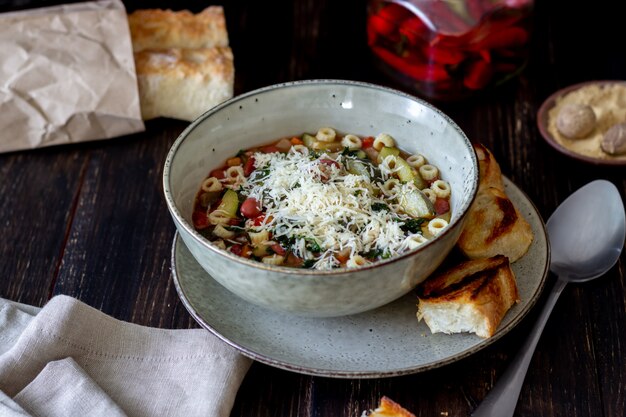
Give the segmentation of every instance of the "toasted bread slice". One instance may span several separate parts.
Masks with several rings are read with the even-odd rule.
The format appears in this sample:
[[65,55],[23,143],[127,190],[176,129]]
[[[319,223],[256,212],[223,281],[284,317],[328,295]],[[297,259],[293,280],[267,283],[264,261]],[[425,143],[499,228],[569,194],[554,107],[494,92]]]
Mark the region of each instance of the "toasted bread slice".
[[491,187],[493,187],[503,191],[505,190],[500,167],[494,156],[486,147],[476,142],[473,146],[476,153],[479,165],[479,190]]
[[209,109],[233,96],[234,76],[233,52],[227,47],[215,47],[213,48],[185,49],[174,48],[165,50],[154,50],[135,52],[135,59],[142,116],[144,120],[160,117],[167,117],[189,121],[193,120]]
[[468,211],[464,228],[457,243],[460,250],[470,259],[491,257],[499,254],[507,256],[511,262],[515,262],[527,252],[533,240],[534,236],[531,227],[508,197],[504,191],[494,187],[489,187],[479,191],[474,202]]
[[128,15],[128,19],[134,52],[156,49],[185,48],[189,49],[219,47],[226,47],[229,43],[224,13],[222,6],[209,6],[200,13],[194,14],[187,10],[178,11],[155,9],[148,9],[136,10]]
[[483,338],[492,337],[505,314],[520,299],[514,274],[510,266],[509,260],[504,256],[498,255],[493,257],[466,261],[440,274],[425,281],[418,291],[418,320],[424,320],[433,333],[443,332],[448,334],[463,332],[472,332]]
[[415,417],[415,415],[402,407],[398,404],[392,400],[385,396],[383,396],[380,401],[379,407],[369,412],[363,413],[364,416],[373,417]]

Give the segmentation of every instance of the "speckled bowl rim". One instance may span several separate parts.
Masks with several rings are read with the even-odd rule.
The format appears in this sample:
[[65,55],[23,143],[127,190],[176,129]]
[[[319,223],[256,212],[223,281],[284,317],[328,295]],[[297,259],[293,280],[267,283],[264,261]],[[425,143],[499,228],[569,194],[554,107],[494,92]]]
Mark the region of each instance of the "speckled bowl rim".
[[557,99],[573,91],[589,85],[597,85],[626,84],[626,81],[620,80],[597,80],[593,81],[588,81],[575,84],[568,86],[557,91],[550,95],[541,105],[537,113],[537,125],[540,132],[545,141],[552,147],[561,153],[569,157],[585,162],[596,165],[617,166],[622,166],[626,165],[626,159],[619,160],[615,159],[607,159],[597,158],[581,154],[571,150],[565,147],[558,142],[556,140],[548,130],[549,116],[549,112],[556,104]]
[[[172,279],[180,299],[186,309],[198,324],[241,353],[245,356],[264,364],[289,371],[307,375],[334,378],[358,378],[365,379],[393,377],[419,373],[431,370],[460,361],[491,345],[507,334],[521,322],[533,308],[543,293],[548,276],[551,254],[551,250],[545,223],[534,203],[528,198],[527,194],[504,176],[505,185],[512,187],[524,198],[533,211],[533,216],[538,225],[540,233],[546,245],[545,264],[538,281],[537,288],[523,308],[510,322],[499,328],[492,337],[485,339],[469,348],[450,357],[416,365],[412,367],[398,369],[375,371],[353,371],[321,369],[298,365],[291,362],[276,359],[246,347],[234,340],[228,338],[212,325],[194,308],[190,299],[182,285],[176,257],[177,245],[185,245],[177,231],[173,240],[171,252],[171,265]],[[326,318],[317,318],[322,323]],[[279,314],[274,311],[267,314]],[[238,297],[232,293],[232,297]]]
[[[463,220],[476,196],[478,189],[479,174],[478,161],[471,142],[461,128],[448,116],[432,104],[415,96],[391,88],[369,83],[355,81],[328,79],[317,79],[288,82],[272,85],[254,90],[234,97],[210,109],[190,124],[178,137],[171,147],[164,164],[163,175],[163,189],[166,203],[171,214],[194,240],[199,243],[206,249],[232,261],[256,268],[271,271],[279,271],[284,274],[294,275],[300,278],[326,276],[339,276],[353,273],[356,268],[341,268],[330,270],[315,270],[277,266],[272,266],[238,256],[216,247],[194,229],[177,208],[172,195],[169,177],[172,162],[186,137],[202,122],[225,107],[233,105],[251,96],[259,95],[279,89],[316,85],[332,85],[372,89],[400,96],[423,105],[432,110],[445,120],[458,133],[470,152],[469,156],[474,167],[474,176],[472,180],[469,197],[463,206],[459,207],[457,216],[450,226],[455,225]],[[402,260],[426,249],[437,240],[453,232],[452,227],[447,227],[438,236],[415,249],[411,250],[399,255],[364,266],[359,267],[358,270],[376,269],[384,265]]]

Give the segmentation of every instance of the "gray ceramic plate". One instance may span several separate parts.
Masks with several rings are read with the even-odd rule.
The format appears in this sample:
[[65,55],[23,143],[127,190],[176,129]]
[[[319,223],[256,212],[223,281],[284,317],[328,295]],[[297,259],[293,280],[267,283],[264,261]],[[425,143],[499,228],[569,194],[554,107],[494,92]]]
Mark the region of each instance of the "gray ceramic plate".
[[427,326],[416,319],[416,299],[413,293],[373,311],[337,318],[304,318],[272,311],[249,303],[231,293],[215,281],[200,267],[177,234],[172,249],[172,272],[177,291],[186,308],[199,324],[250,358],[269,365],[296,372],[320,376],[344,378],[372,378],[394,376],[419,372],[451,363],[478,351],[500,338],[520,322],[537,300],[544,286],[549,264],[549,249],[544,224],[534,205],[520,189],[505,178],[508,195],[532,226],[535,238],[529,252],[512,266],[517,278],[521,301],[508,312],[495,335],[487,340],[471,334],[431,334]]

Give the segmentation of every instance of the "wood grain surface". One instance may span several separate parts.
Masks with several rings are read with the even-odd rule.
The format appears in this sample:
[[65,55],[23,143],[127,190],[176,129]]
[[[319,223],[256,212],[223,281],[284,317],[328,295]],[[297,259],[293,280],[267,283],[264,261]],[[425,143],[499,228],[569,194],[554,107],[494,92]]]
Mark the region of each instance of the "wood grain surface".
[[[188,123],[166,119],[148,121],[145,132],[116,139],[0,155],[0,297],[42,306],[53,294],[68,294],[119,319],[162,328],[198,327],[180,302],[170,276],[170,251],[175,230],[162,197],[161,175],[166,152]],[[588,80],[625,79],[626,55],[623,51],[623,14],[615,3],[607,0],[592,2],[536,1],[533,23],[534,27],[529,64],[520,76],[491,92],[457,103],[435,103],[460,125],[471,140],[481,142],[492,150],[505,174],[526,193],[546,220],[560,202],[582,185],[602,177],[616,185],[624,198],[626,187],[626,168],[593,166],[565,157],[543,142],[536,125],[536,112],[544,99],[561,87]],[[625,255],[606,276],[589,284],[568,286],[556,307],[539,343],[522,390],[516,416],[579,417],[626,416],[626,324]],[[536,307],[517,328],[488,348],[443,368],[403,377],[358,380],[321,378],[297,374],[254,363],[240,388],[231,416],[281,417],[306,416],[360,416],[364,410],[374,408],[384,394],[419,416],[468,416],[499,378],[529,330],[538,312]],[[354,79],[399,88],[375,69],[367,48],[365,31],[366,1],[280,0],[272,2],[246,1],[215,2],[224,5],[236,69],[235,94],[280,82],[318,78]],[[201,2],[127,1],[128,10],[158,7],[199,11],[206,6]],[[0,2],[0,12],[52,2]],[[602,216],[602,202],[598,201],[598,210],[589,216]]]

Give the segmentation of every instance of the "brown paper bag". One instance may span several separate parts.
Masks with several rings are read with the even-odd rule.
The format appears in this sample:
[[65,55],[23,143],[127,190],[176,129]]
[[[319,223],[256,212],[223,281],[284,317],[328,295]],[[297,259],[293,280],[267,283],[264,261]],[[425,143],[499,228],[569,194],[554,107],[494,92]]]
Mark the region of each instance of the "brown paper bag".
[[48,7],[0,15],[0,152],[10,151],[115,137],[145,130],[141,116],[138,90],[131,41],[125,9],[120,0],[100,1]]

